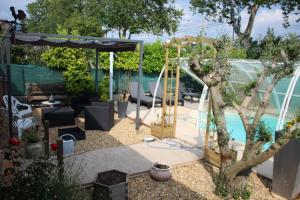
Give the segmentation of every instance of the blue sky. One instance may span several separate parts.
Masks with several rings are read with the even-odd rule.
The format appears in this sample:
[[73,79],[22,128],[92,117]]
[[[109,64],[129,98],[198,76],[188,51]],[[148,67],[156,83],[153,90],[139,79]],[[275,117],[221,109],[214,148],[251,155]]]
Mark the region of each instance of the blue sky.
[[[179,26],[178,30],[175,34],[170,36],[166,35],[158,36],[147,34],[133,35],[131,39],[141,39],[147,42],[152,42],[158,39],[163,40],[174,37],[183,37],[187,35],[195,36],[199,34],[200,30],[204,30],[208,37],[216,37],[223,33],[227,33],[232,35],[232,28],[225,24],[213,23],[204,19],[204,17],[198,14],[194,14],[189,8],[189,0],[176,0],[175,3],[176,8],[183,9],[184,16],[183,16]],[[253,28],[252,37],[257,38],[264,36],[268,28],[273,28],[277,35],[285,35],[288,33],[292,32],[300,34],[300,23],[295,22],[296,18],[293,14],[290,18],[291,20],[291,26],[285,30],[281,25],[283,20],[280,8],[278,7],[274,7],[270,10],[264,9],[260,9],[257,15]],[[0,19],[11,19],[11,16],[9,8],[12,4],[17,9],[21,9],[26,10],[26,5],[35,0],[0,0]],[[246,12],[242,12],[242,19],[247,19],[248,16]],[[110,37],[118,37],[118,34],[113,32],[108,35]],[[243,29],[246,25],[246,20],[242,21]]]

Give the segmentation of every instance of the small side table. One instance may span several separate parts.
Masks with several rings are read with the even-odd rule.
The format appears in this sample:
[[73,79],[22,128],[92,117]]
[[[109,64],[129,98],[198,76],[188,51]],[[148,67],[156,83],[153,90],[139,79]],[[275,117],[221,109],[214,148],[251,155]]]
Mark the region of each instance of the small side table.
[[42,101],[44,102],[40,102],[44,105],[46,105],[50,107],[55,107],[53,106],[57,105],[61,104],[61,101],[56,101],[52,102],[46,101]]

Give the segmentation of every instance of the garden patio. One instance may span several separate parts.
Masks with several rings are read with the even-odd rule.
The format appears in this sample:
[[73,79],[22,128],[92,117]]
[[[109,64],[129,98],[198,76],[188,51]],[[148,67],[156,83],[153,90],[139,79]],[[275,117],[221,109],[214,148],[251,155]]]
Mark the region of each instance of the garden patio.
[[[196,173],[205,174],[205,180],[199,180],[211,184],[215,168],[203,162],[205,137],[204,130],[200,130],[197,121],[199,117],[197,111],[198,103],[192,102],[185,102],[185,106],[178,106],[176,127],[175,139],[163,139],[153,138],[157,141],[143,141],[151,135],[151,126],[156,117],[154,112],[165,113],[163,108],[154,108],[154,110],[140,108],[142,87],[140,77],[138,81],[136,104],[129,104],[127,113],[128,118],[120,119],[116,116],[115,104],[112,92],[112,74],[110,74],[109,97],[111,107],[105,107],[93,96],[83,97],[91,101],[83,106],[81,101],[74,100],[80,108],[78,114],[71,98],[72,108],[61,107],[53,105],[51,107],[33,108],[33,115],[38,122],[38,131],[40,139],[44,140],[44,154],[49,157],[49,144],[58,143],[57,153],[58,163],[63,165],[66,174],[81,171],[77,181],[78,184],[87,186],[93,183],[98,173],[114,169],[122,171],[128,174],[133,185],[146,181],[147,183],[141,185],[141,188],[133,186],[131,193],[132,198],[141,198],[136,189],[143,191],[142,187],[150,185],[159,194],[154,194],[154,198],[157,197],[169,199],[177,198],[192,198],[203,199],[209,197],[219,199],[204,188],[196,187],[193,181],[186,181]],[[98,52],[99,38],[93,38],[89,41],[77,42],[68,40],[58,41],[43,38],[46,37],[58,38],[64,36],[48,35],[26,36],[21,34],[16,37],[18,44],[49,45],[79,48],[84,44],[89,45],[96,45],[96,66],[98,66]],[[155,162],[163,163],[172,167],[175,179],[170,182],[157,184],[167,189],[160,190],[156,188],[145,174]],[[73,124],[85,132],[85,140],[77,142],[74,153],[61,157],[64,149],[63,141],[59,134],[61,129],[69,128]],[[14,99],[11,95],[11,83],[9,54],[6,49],[5,59],[7,83],[7,90],[8,98],[7,102],[9,123],[7,127],[11,138],[13,138],[13,115],[16,109],[13,105]],[[104,51],[115,51],[119,49],[113,45],[119,44],[119,48],[125,45],[124,50],[133,50],[132,44],[125,43],[130,41],[108,41],[101,42]],[[271,198],[268,189],[270,182],[266,179],[254,175],[252,180],[255,184],[254,189],[259,183],[260,178],[268,187],[262,187],[255,192],[263,191],[267,199]],[[231,140],[230,144],[237,150],[237,161],[241,158],[244,145]],[[96,73],[95,82],[96,95],[98,92],[98,76]],[[142,52],[140,57],[139,76],[142,72]],[[112,118],[106,119],[107,114],[101,115],[107,109]],[[174,184],[179,190],[175,192],[171,189]],[[209,107],[210,103],[204,100],[204,106]],[[169,196],[162,193],[169,191],[173,191]],[[8,38],[6,38],[6,47],[9,46]],[[175,94],[175,108],[178,100]],[[186,191],[187,194],[180,194],[179,191]],[[141,46],[140,52],[144,51]],[[50,157],[54,155],[52,151]],[[184,182],[183,186],[180,182]]]

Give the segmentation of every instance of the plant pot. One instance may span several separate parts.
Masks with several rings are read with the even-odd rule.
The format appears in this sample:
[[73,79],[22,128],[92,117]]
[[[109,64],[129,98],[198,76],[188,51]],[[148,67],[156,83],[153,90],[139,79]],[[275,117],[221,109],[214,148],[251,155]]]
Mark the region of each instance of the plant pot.
[[162,182],[170,180],[172,177],[170,170],[170,167],[167,165],[163,165],[158,163],[154,163],[152,166],[151,170],[150,171],[150,175],[152,179],[156,181],[160,181]]
[[99,130],[110,131],[110,130],[114,125],[114,103],[115,102],[111,101],[107,103],[99,102],[93,102],[92,101],[91,106],[85,106],[85,130]]
[[127,111],[128,101],[117,101],[118,113],[118,117],[121,118],[125,118],[126,116]]
[[31,159],[39,158],[42,154],[42,148],[43,150],[41,142],[37,142],[35,143],[27,143],[25,146],[25,154],[26,158]]

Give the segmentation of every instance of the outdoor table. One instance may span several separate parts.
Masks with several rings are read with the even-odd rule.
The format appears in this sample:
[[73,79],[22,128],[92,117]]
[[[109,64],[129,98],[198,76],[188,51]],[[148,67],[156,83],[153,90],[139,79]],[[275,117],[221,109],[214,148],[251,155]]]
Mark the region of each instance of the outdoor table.
[[56,101],[52,102],[46,101],[42,101],[44,102],[40,102],[44,105],[46,105],[50,107],[55,107],[53,106],[57,105],[61,104],[61,101]]

